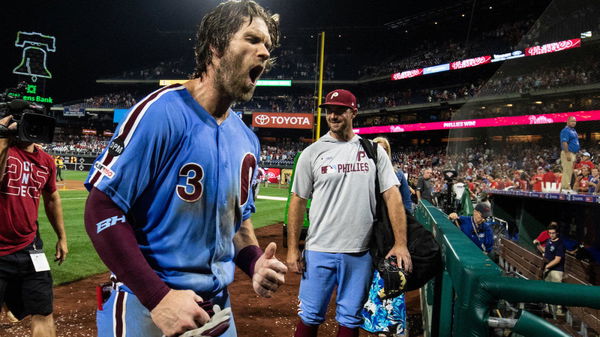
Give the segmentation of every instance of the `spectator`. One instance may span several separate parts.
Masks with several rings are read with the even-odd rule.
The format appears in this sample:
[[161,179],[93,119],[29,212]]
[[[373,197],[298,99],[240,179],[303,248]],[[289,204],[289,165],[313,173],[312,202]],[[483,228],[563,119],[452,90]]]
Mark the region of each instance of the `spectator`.
[[490,225],[484,220],[492,215],[490,207],[483,203],[478,203],[473,212],[473,216],[460,216],[456,213],[451,213],[448,218],[452,221],[458,221],[457,225],[465,235],[467,235],[475,245],[479,248],[486,254],[492,253],[494,242],[493,232]]
[[535,245],[537,250],[543,255],[544,251],[547,241],[550,237],[547,231],[551,229],[558,230],[558,226],[557,222],[553,221],[551,221],[547,229],[541,232],[536,239],[533,240],[533,244]]
[[[565,247],[562,241],[558,236],[557,229],[553,228],[549,228],[548,231],[549,238],[546,242],[546,246],[544,249],[544,258],[546,262],[544,269],[544,280],[548,282],[554,282],[561,283],[563,278],[565,259]],[[560,315],[562,310],[556,305],[551,305],[550,310],[553,316]]]
[[599,169],[595,167],[596,168],[592,168],[588,183],[589,187],[588,188],[588,193],[593,194],[597,194],[599,190],[600,178],[600,176]]
[[591,170],[596,166],[590,160],[591,154],[590,156],[589,152],[584,152],[580,161],[575,165],[575,169],[580,169],[583,167],[589,167],[587,168]]
[[420,177],[416,187],[416,191],[417,197],[419,201],[422,199],[426,200],[433,204],[433,181],[431,180],[432,176],[432,169],[427,168],[423,170],[422,177]]

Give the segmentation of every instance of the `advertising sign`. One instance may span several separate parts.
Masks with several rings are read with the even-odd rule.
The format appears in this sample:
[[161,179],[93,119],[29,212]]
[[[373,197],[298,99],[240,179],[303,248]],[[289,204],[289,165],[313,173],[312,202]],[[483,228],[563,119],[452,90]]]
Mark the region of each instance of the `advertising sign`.
[[492,58],[492,56],[486,55],[488,56],[483,56],[454,62],[450,63],[450,69],[453,70],[462,69],[477,66],[484,64],[490,63]]
[[267,168],[265,169],[265,173],[267,180],[271,183],[279,183],[281,173],[281,169],[277,168]]
[[524,125],[552,124],[553,123],[565,123],[570,116],[576,117],[578,122],[595,121],[600,120],[600,110],[593,110],[591,111],[584,111],[534,115],[513,116],[466,120],[449,121],[426,123],[406,124],[368,127],[362,128],[355,128],[354,132],[358,134],[390,133],[407,132],[469,128],[492,127]]
[[418,69],[410,70],[396,73],[392,74],[391,79],[392,80],[400,80],[419,76],[423,75],[423,70],[424,69],[420,68]]
[[275,128],[298,129],[312,129],[314,116],[313,114],[303,113],[282,113],[260,112],[255,112],[252,116],[252,126],[260,128]]
[[568,40],[546,44],[541,46],[536,46],[525,49],[525,54],[528,56],[542,55],[543,54],[552,53],[570,49],[575,48],[581,47],[581,39],[572,39]]

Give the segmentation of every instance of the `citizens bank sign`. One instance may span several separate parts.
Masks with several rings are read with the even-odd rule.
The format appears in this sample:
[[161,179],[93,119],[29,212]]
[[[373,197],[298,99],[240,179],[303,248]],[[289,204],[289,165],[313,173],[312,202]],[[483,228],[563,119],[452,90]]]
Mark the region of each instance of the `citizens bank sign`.
[[314,116],[308,113],[267,113],[259,112],[257,113],[253,113],[252,124],[253,127],[264,128],[275,128],[298,129],[312,129]]

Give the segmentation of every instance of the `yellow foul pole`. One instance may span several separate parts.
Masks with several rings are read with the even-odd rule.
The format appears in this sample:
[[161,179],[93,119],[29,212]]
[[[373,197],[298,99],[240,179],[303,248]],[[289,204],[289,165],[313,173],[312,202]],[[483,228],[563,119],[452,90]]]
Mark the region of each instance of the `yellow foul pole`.
[[315,140],[317,140],[320,138],[321,118],[321,108],[318,106],[321,104],[322,100],[323,73],[324,63],[324,50],[325,32],[321,32],[320,56],[319,61],[319,75],[318,90],[317,113],[317,126]]

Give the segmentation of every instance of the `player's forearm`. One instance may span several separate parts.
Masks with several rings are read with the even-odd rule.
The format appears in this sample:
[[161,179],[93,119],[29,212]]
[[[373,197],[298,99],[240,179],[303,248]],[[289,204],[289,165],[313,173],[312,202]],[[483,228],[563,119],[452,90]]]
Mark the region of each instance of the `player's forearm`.
[[304,215],[306,211],[307,200],[299,197],[294,193],[291,198],[289,207],[288,216],[288,249],[298,249],[300,235],[302,227],[304,220]]
[[417,198],[419,201],[421,198],[421,193],[418,189],[416,192]]
[[58,239],[66,239],[66,233],[64,223],[61,200],[58,191],[56,191],[49,195],[44,194],[44,206],[46,215],[57,236]]
[[234,244],[236,253],[236,255],[244,248],[251,245],[255,246],[259,245],[257,240],[251,220],[247,219],[248,220],[243,221],[238,231],[235,235],[233,239]]
[[383,198],[386,204],[391,225],[394,235],[396,245],[407,246],[407,222],[405,210],[401,198],[400,194],[397,188],[394,186],[383,193]]
[[236,252],[236,255],[234,259],[235,264],[250,277],[252,278],[255,270],[254,268],[257,261],[263,253],[262,249],[259,246],[253,227],[251,220],[247,218],[242,224],[233,239]]
[[158,276],[150,266],[140,250],[132,227],[127,221],[124,213],[111,199],[102,192],[93,188],[86,203],[84,219],[87,233],[100,257],[105,264],[117,277],[119,281],[124,283],[138,298],[143,305],[150,311],[166,296],[170,289]]

